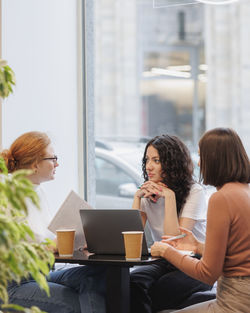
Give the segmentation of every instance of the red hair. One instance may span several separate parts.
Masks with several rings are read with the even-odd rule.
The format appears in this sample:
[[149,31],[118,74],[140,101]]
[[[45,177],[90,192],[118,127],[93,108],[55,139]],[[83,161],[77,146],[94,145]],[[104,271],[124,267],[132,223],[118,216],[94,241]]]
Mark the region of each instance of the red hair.
[[34,162],[39,162],[45,155],[44,151],[51,142],[49,138],[46,133],[41,132],[33,131],[25,133],[16,139],[12,144],[10,148],[2,151],[1,155],[4,159],[9,172],[9,174],[19,169],[29,169]]

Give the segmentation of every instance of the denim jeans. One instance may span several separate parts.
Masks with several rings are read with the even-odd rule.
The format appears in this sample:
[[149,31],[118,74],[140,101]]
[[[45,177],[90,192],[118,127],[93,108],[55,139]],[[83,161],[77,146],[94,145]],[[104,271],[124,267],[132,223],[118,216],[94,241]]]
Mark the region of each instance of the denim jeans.
[[131,298],[131,313],[150,313],[155,312],[173,307],[183,301],[196,291],[210,290],[212,287],[190,277],[180,271],[164,259],[160,259],[157,263],[151,265],[139,267],[133,271],[130,276]]
[[9,302],[20,305],[24,307],[30,308],[32,306],[36,306],[40,308],[40,309],[49,313],[80,313],[81,311],[79,301],[79,297],[77,293],[72,289],[64,286],[53,283],[48,283],[50,291],[50,297],[42,290],[34,280],[29,280],[25,281],[22,281],[20,285],[18,285],[15,283],[10,284],[8,289],[9,297]]
[[23,280],[20,286],[14,283],[10,284],[8,288],[10,303],[15,303],[27,307],[34,305],[49,313],[105,313],[106,311],[105,295],[106,291],[106,268],[98,265],[99,266],[79,266],[51,272],[47,278],[51,295],[49,298],[45,292],[41,290],[34,280]]
[[152,303],[153,312],[157,312],[163,310],[169,309],[173,309],[177,307],[182,303],[188,299],[191,295],[197,292],[207,291],[212,289],[212,286],[208,285],[189,276],[177,269],[176,270],[165,274],[158,280],[150,290],[150,295]]

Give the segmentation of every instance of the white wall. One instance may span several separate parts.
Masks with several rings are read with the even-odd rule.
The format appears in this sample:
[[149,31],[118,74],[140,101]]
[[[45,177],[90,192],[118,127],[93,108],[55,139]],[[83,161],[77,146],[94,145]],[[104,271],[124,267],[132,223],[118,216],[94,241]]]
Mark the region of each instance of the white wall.
[[36,130],[47,132],[53,142],[60,166],[57,170],[56,180],[44,184],[52,209],[56,210],[71,189],[78,191],[78,172],[77,97],[77,0],[2,0],[2,30],[3,34],[2,55],[13,69],[16,74],[17,84],[13,96],[3,103],[3,119],[2,124],[3,148],[8,147],[15,138],[26,131]]

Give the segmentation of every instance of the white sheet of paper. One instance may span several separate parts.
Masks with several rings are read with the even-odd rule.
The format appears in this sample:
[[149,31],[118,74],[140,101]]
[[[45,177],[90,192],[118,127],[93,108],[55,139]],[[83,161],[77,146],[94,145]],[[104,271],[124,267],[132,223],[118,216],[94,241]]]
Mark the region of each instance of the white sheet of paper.
[[72,190],[67,197],[53,218],[48,227],[47,228],[55,234],[57,229],[72,228],[76,230],[75,241],[75,249],[82,248],[86,243],[82,225],[81,218],[79,213],[80,209],[94,209],[76,193]]
[[182,253],[186,255],[193,256],[194,255],[193,251],[187,250],[177,250],[180,251]]

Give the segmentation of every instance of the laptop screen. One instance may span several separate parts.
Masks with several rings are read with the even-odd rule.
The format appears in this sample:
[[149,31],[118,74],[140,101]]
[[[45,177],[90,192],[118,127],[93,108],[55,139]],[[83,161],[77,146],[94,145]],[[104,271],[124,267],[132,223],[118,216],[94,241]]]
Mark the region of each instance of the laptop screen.
[[[141,217],[139,210],[129,209],[93,209],[95,210],[81,209],[80,214],[84,231],[88,249],[88,251],[98,254],[118,254],[123,255],[125,254],[123,237],[122,232],[125,231],[144,231],[143,227]],[[144,255],[148,255],[148,251],[146,242],[144,234],[143,238],[142,253]]]

